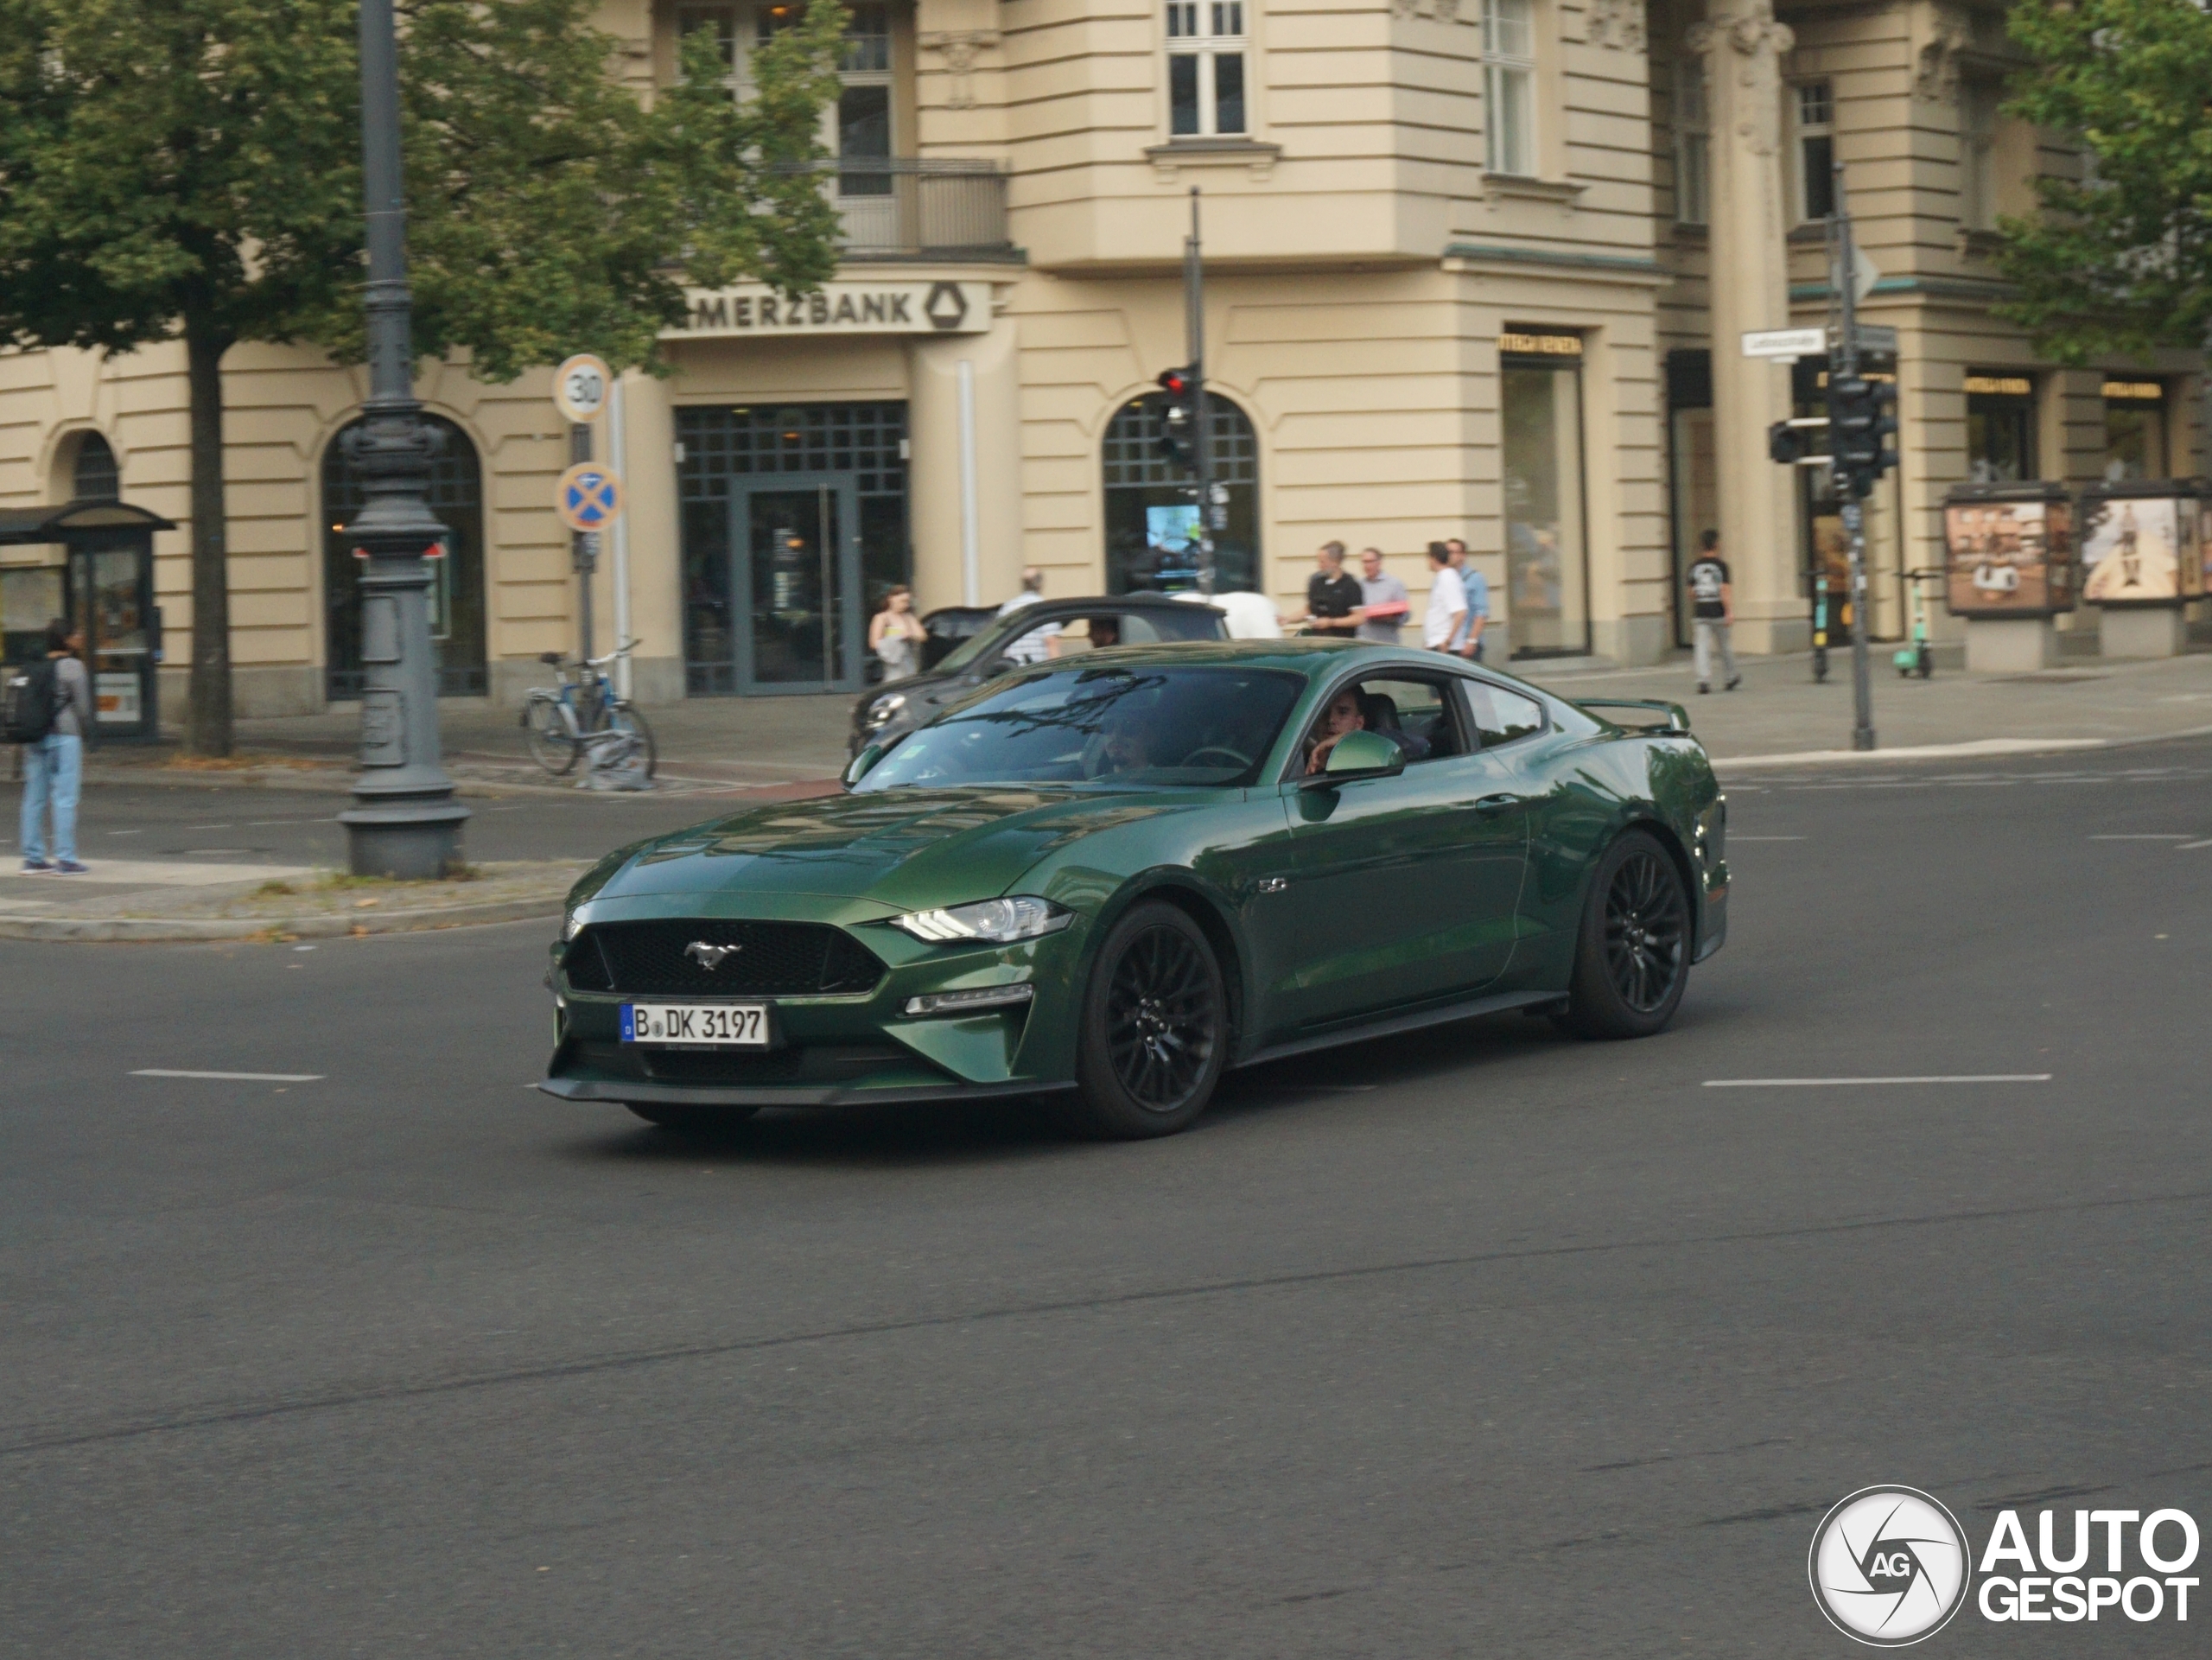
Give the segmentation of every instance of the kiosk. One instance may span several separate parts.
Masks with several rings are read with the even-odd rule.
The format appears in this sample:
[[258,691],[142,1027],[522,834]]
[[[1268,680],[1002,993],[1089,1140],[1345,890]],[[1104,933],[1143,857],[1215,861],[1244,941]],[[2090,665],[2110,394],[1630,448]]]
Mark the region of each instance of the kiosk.
[[2196,480],[2132,480],[2090,486],[2081,492],[2082,598],[2100,607],[2101,653],[2114,658],[2177,656],[2185,646],[2184,606],[2204,595],[2202,486]]
[[[95,693],[95,735],[99,741],[150,740],[158,735],[157,671],[162,645],[160,610],[154,601],[153,535],[175,524],[147,510],[109,499],[42,508],[0,509],[0,653],[10,665],[42,653],[45,626],[59,616],[85,634],[85,659]],[[11,550],[44,550],[42,556],[19,557]]]
[[2076,572],[2073,506],[2063,487],[2045,480],[2001,484],[1964,484],[1953,487],[1945,498],[1946,601],[1949,614],[1966,620],[1967,671],[1994,673],[2033,672],[2056,661],[2056,643],[2052,618],[2075,608]]

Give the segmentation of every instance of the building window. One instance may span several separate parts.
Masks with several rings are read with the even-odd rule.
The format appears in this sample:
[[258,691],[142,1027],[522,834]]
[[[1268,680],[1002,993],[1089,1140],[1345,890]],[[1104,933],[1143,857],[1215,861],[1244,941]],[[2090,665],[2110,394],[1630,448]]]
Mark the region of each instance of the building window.
[[[1106,531],[1107,591],[1114,595],[1193,588],[1197,576],[1198,506],[1191,499],[1190,474],[1161,454],[1166,398],[1156,392],[1135,398],[1116,413],[1107,428],[1102,448]],[[1217,588],[1223,592],[1259,589],[1258,441],[1252,423],[1240,408],[1216,392],[1206,395],[1211,468],[1227,522],[1214,531]]]
[[2166,389],[2159,381],[2106,380],[2101,386],[2105,415],[2106,458],[2101,474],[2107,482],[2169,477]]
[[2000,86],[1991,82],[1967,79],[1960,87],[1960,223],[1965,230],[1986,232],[1996,230],[1998,210],[1997,145]]
[[[484,510],[481,474],[477,452],[462,429],[442,417],[426,415],[421,419],[444,434],[444,446],[432,464],[428,495],[431,512],[447,527],[427,598],[440,696],[482,696],[487,693]],[[337,701],[359,698],[365,681],[361,651],[360,561],[345,529],[368,504],[365,479],[351,464],[341,434],[327,447],[322,470],[327,696]]]
[[1969,481],[1976,483],[2017,482],[2037,479],[2035,385],[2031,377],[2008,374],[1969,372],[1965,378],[1967,415],[1967,444]]
[[1590,649],[1589,581],[1584,520],[1583,436],[1580,397],[1582,340],[1579,335],[1526,330],[1501,336],[1500,388],[1507,581],[1503,618],[1514,658],[1584,654]]
[[1707,225],[1710,219],[1710,131],[1705,66],[1702,57],[1694,56],[1676,60],[1674,124],[1675,137],[1675,216],[1678,222],[1688,225]]
[[1244,0],[1169,0],[1166,6],[1171,137],[1243,136],[1249,130],[1246,71],[1247,48]]
[[861,162],[860,168],[841,170],[838,187],[841,195],[888,196],[893,189],[888,162],[893,154],[891,44],[887,8],[878,3],[850,6],[841,73],[842,87],[837,102],[836,152],[842,162]]
[[98,432],[86,432],[79,442],[73,465],[72,499],[78,500],[112,500],[119,499],[119,473],[116,458],[107,441]]
[[1537,173],[1535,119],[1535,53],[1534,0],[1484,0],[1482,22],[1487,170],[1503,175],[1533,176]]
[[1826,219],[1833,214],[1834,202],[1833,104],[1832,83],[1821,81],[1802,84],[1794,88],[1801,218],[1808,222]]

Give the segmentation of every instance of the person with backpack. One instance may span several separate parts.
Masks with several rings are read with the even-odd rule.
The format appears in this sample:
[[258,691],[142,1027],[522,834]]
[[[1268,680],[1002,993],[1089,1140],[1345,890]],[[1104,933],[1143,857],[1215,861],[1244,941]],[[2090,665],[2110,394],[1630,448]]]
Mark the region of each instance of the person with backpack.
[[[90,678],[78,655],[83,639],[60,619],[48,625],[44,659],[8,670],[0,686],[0,736],[26,747],[19,846],[23,874],[82,874],[88,868],[76,859],[75,833],[85,741],[92,728],[92,696]],[[50,809],[54,859],[48,861],[45,830]]]

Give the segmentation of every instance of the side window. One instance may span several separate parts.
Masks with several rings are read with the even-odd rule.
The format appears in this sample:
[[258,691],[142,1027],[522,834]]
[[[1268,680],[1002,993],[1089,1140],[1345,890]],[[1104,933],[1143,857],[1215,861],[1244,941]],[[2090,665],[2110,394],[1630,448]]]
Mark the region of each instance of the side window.
[[1479,747],[1484,750],[1541,732],[1544,723],[1541,706],[1535,700],[1487,682],[1470,679],[1461,682]]
[[1301,741],[1302,760],[1293,764],[1300,772],[1310,765],[1316,748],[1338,732],[1343,722],[1357,713],[1358,728],[1390,735],[1405,754],[1408,766],[1467,753],[1457,714],[1447,694],[1446,678],[1404,675],[1369,677],[1343,687],[1332,696]]

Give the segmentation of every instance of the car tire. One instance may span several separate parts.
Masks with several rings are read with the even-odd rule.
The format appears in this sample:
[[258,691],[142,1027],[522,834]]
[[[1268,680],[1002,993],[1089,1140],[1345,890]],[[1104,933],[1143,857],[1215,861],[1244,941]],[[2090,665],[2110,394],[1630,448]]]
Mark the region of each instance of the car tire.
[[1693,943],[1693,913],[1681,871],[1667,849],[1648,831],[1630,830],[1619,836],[1605,852],[1593,874],[1580,929],[1563,1027],[1579,1036],[1605,1040],[1647,1037],[1665,1029],[1679,1006],[1687,983]]
[[645,1122],[676,1135],[691,1138],[709,1138],[730,1131],[753,1117],[759,1109],[751,1107],[628,1103],[628,1110]]
[[1185,1129],[1207,1106],[1225,1065],[1230,1036],[1226,989],[1219,961],[1204,932],[1187,913],[1172,904],[1139,903],[1111,926],[1098,951],[1081,1007],[1072,1118],[1077,1130],[1100,1139],[1132,1140],[1168,1135]]

